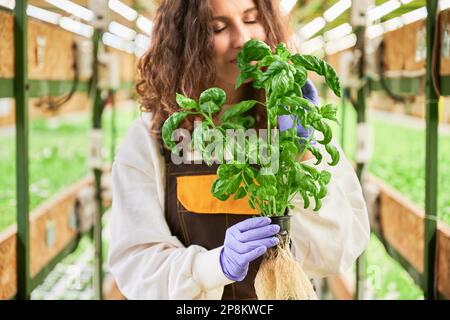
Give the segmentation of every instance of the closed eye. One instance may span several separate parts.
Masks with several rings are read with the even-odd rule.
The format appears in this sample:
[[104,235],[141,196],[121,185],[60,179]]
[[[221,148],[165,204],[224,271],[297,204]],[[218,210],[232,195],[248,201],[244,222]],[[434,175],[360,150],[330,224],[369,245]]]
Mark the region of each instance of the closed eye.
[[215,35],[216,34],[220,33],[226,29],[226,27],[223,27],[223,28],[215,30],[214,31]]

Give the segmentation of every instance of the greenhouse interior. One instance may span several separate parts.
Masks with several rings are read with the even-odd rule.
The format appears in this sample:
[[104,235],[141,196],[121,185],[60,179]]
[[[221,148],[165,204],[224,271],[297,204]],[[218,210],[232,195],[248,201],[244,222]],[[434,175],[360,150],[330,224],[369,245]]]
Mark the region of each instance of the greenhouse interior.
[[[446,300],[450,298],[450,182],[450,64],[450,0],[267,0],[0,0],[0,300],[226,299],[248,294],[263,299],[378,300]],[[281,165],[276,174],[263,175],[259,157],[254,165],[227,163],[203,169],[213,175],[180,177],[195,165],[164,164],[164,149],[173,151],[173,131],[191,116],[207,119],[192,135],[204,148],[203,128],[248,129],[258,122],[254,105],[264,110],[263,128],[281,127],[281,115],[292,121],[289,129],[281,132],[279,148]],[[273,250],[285,250],[294,268],[274,273],[293,280],[300,273],[313,293],[297,294],[295,284],[287,284],[286,295],[276,295],[281,280],[260,277]],[[244,217],[261,221],[289,209],[291,217],[287,238],[272,234],[256,239],[256,226],[244,228]],[[152,130],[144,131],[138,123],[151,111],[167,148],[145,149],[154,147]],[[259,271],[253,255],[269,235],[292,246],[266,247]],[[266,93],[264,102],[243,103],[242,88]],[[212,69],[232,76],[232,83],[209,79]],[[300,153],[312,155],[318,162],[290,162]],[[214,122],[226,100],[234,105],[222,114],[222,124]],[[295,135],[294,121],[305,128],[306,138]],[[317,101],[309,100],[305,85],[315,90]],[[287,182],[279,175],[289,171],[295,178]],[[160,171],[165,174],[167,186],[159,185]],[[203,233],[200,220],[212,227]],[[149,160],[139,168],[130,163]],[[207,205],[218,206],[210,216]],[[223,217],[227,225],[213,225]],[[283,37],[278,24],[285,26]],[[211,17],[220,10],[222,17]]]

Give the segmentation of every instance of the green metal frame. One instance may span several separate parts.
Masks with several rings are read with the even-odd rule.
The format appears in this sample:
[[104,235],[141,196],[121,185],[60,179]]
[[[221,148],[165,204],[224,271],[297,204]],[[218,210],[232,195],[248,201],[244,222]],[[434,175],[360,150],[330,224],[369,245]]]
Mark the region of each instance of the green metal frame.
[[[357,38],[357,42],[356,46],[362,53],[362,57],[359,64],[359,75],[362,82],[362,86],[358,89],[357,94],[357,105],[354,105],[357,113],[357,124],[366,122],[366,106],[365,102],[368,88],[364,73],[365,65],[364,57],[365,45],[365,27],[356,27],[355,31]],[[366,257],[364,251],[356,261],[356,282],[355,299],[361,299],[362,297],[364,278],[365,280],[365,273]],[[363,172],[365,167],[365,163],[356,163],[356,172],[359,180],[361,183]]]
[[[422,83],[425,82],[425,76],[421,76],[419,77],[404,77],[386,78],[387,85],[393,90],[391,91],[401,94],[406,94],[417,95],[421,93]],[[442,96],[450,96],[450,75],[440,75],[441,93]],[[382,90],[380,82],[372,78],[369,81],[370,91],[380,91]]]
[[[424,76],[419,76],[415,77],[390,77],[392,78],[387,77],[385,80],[388,87],[394,92],[398,94],[415,95],[420,94],[422,88],[421,85],[424,80]],[[380,82],[372,78],[369,78],[369,85],[371,91],[381,91],[383,90]]]
[[[68,80],[30,80],[28,81],[30,88],[29,87],[28,97],[33,98],[47,96],[60,96],[66,94],[70,91],[72,85],[72,81]],[[14,97],[14,80],[7,78],[0,78],[0,98],[10,98]],[[82,81],[78,84],[76,92],[89,92],[89,81]],[[129,90],[134,88],[134,81],[125,81],[121,83],[119,90]]]
[[15,80],[11,79],[0,78],[0,98],[5,98],[14,97],[14,81]]
[[[95,252],[94,263],[94,285],[95,297],[98,301],[103,299],[102,285],[103,281],[103,274],[102,263],[103,259],[102,250],[102,221],[103,207],[101,183],[102,175],[102,170],[98,168],[94,168],[93,172],[94,174],[96,193],[96,199],[98,210],[95,219],[93,239],[94,239],[94,248]],[[104,104],[101,95],[101,91],[98,85],[98,74],[97,70],[98,56],[101,34],[101,30],[96,29],[93,36],[94,74],[90,93],[93,101],[93,129],[102,129],[102,121],[101,121],[104,108]]]
[[[30,81],[30,96],[32,97],[55,96],[59,96],[67,94],[71,89],[73,81],[69,80],[65,81],[60,81],[50,80],[44,81],[38,80]],[[78,92],[88,92],[88,81],[78,83],[76,90]]]
[[343,150],[345,152],[345,132],[346,112],[346,106],[349,94],[349,90],[348,88],[344,88],[342,91],[341,104],[342,113],[341,120],[341,132],[340,143]]
[[[437,296],[436,292],[435,273],[436,269],[437,215],[437,182],[438,177],[437,173],[438,161],[438,125],[439,119],[438,100],[439,98],[434,88],[432,81],[433,72],[432,63],[433,48],[437,45],[434,35],[436,31],[436,16],[438,0],[427,0],[427,8],[428,16],[426,22],[426,28],[427,32],[426,41],[427,45],[426,78],[426,142],[425,183],[425,204],[424,237],[424,295],[426,299],[435,299]],[[437,59],[435,68],[439,69],[439,59]]]
[[440,79],[441,89],[441,95],[446,96],[450,96],[450,75],[441,75]]
[[27,0],[17,1],[14,11],[14,48],[15,66],[14,93],[16,101],[15,115],[16,117],[16,171],[17,223],[17,242],[16,246],[17,262],[17,298],[21,300],[28,299],[31,291],[30,270],[29,271],[30,261],[29,210],[29,176],[28,171],[29,167],[28,162],[29,152],[28,145],[29,139],[28,116],[28,96],[29,86],[28,79],[27,50],[28,46],[27,39],[27,17],[26,12]]

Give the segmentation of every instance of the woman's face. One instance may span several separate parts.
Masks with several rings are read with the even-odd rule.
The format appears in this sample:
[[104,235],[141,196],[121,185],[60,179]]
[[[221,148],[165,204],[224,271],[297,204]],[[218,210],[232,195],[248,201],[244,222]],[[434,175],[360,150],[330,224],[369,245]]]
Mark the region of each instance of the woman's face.
[[263,26],[259,18],[259,14],[253,0],[210,0],[213,14],[212,26],[214,31],[214,54],[213,59],[217,69],[217,77],[219,81],[234,85],[239,74],[239,69],[236,63],[236,59],[245,42],[251,39],[257,39],[262,41],[266,41],[266,34]]

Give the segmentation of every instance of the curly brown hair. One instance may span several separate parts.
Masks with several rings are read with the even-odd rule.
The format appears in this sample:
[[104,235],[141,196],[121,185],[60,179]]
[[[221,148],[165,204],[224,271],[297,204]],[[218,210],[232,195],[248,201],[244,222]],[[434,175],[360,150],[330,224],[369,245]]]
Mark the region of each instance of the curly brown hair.
[[[177,92],[194,99],[198,99],[201,92],[214,85],[216,77],[216,71],[212,60],[214,47],[213,42],[214,32],[211,25],[212,13],[209,1],[201,0],[162,0],[154,19],[151,44],[149,49],[139,61],[138,68],[140,79],[135,87],[140,97],[141,111],[153,113],[150,129],[152,136],[161,141],[160,131],[162,125],[169,116],[180,109],[177,105],[175,98]],[[286,27],[279,13],[278,0],[253,0],[258,11],[267,36],[266,42],[273,48],[280,42],[286,42]],[[264,109],[256,109],[253,113],[256,119],[256,127],[264,128],[266,116]],[[262,90],[256,90],[248,86],[246,93],[247,98],[258,98],[261,102],[265,99]],[[188,116],[182,127],[192,130],[195,118]]]

